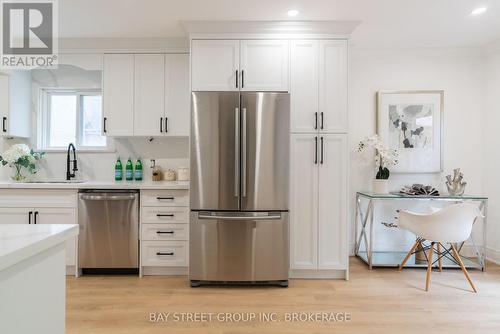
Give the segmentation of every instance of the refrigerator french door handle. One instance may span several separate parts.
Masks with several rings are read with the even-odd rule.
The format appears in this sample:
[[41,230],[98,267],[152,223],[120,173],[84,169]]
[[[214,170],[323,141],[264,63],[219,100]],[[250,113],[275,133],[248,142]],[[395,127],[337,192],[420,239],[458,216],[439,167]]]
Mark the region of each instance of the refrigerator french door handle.
[[242,197],[246,197],[247,187],[247,137],[247,125],[246,108],[242,108],[242,156],[241,160],[242,168],[241,166],[242,172]]
[[314,137],[315,141],[314,158],[314,164],[317,164],[318,162],[318,140],[317,136]]
[[234,145],[235,152],[234,173],[234,179],[235,177],[234,184],[234,195],[235,197],[239,197],[239,179],[240,175],[239,170],[239,156],[240,148],[239,141],[240,133],[239,135],[240,121],[240,117],[239,108],[235,108],[235,122]]

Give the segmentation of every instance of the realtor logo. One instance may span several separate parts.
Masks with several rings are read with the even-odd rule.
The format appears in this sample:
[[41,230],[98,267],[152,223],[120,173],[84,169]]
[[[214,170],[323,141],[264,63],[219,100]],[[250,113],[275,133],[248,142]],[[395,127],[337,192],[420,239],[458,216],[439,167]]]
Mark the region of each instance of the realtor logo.
[[57,64],[57,0],[0,0],[2,21],[1,32],[1,44],[2,50],[0,67],[7,69],[29,69],[42,67],[47,68],[54,68]]

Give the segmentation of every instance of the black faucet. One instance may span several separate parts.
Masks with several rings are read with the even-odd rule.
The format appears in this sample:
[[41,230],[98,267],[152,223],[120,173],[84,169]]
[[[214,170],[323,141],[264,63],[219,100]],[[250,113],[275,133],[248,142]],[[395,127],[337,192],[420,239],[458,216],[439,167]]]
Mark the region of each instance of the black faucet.
[[[75,177],[75,172],[78,171],[77,164],[76,151],[75,147],[73,143],[68,144],[67,157],[67,165],[66,176],[66,180],[71,180],[71,178]],[[70,152],[71,148],[73,152],[73,160],[70,159]],[[72,161],[73,165],[72,172],[70,172],[70,167]]]

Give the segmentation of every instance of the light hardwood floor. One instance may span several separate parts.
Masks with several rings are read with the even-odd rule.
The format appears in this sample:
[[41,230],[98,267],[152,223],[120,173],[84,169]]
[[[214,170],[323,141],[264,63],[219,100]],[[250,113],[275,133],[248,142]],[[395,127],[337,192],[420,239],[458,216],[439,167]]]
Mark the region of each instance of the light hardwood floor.
[[[190,288],[186,277],[146,277],[142,279],[135,277],[87,277],[67,279],[67,334],[80,334],[201,333],[435,333],[500,333],[500,266],[489,263],[486,272],[471,269],[470,273],[478,289],[478,294],[473,293],[460,270],[446,269],[441,273],[436,270],[432,273],[430,291],[425,293],[425,269],[375,269],[371,271],[356,258],[351,258],[351,270],[350,281],[334,280],[291,280],[289,289],[274,287],[212,287]],[[347,312],[352,319],[348,322],[262,322],[258,321],[231,323],[214,320],[208,323],[176,322],[149,322],[150,312],[178,313],[185,312],[235,313],[240,312],[268,313],[276,312],[279,319],[283,320],[287,312]]]

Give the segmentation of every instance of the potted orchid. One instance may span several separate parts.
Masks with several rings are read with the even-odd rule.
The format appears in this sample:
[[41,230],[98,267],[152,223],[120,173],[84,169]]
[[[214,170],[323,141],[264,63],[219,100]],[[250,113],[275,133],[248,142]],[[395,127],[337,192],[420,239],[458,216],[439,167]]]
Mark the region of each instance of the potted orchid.
[[373,193],[388,193],[388,181],[390,174],[389,168],[396,165],[398,162],[398,154],[397,150],[388,148],[381,140],[377,134],[360,141],[358,145],[358,152],[363,152],[367,148],[373,148],[375,151],[375,163],[377,170],[376,176],[373,182]]
[[14,144],[10,148],[0,155],[0,162],[3,166],[7,165],[15,168],[15,173],[12,177],[13,180],[19,182],[26,180],[26,176],[22,172],[23,168],[27,170],[32,175],[36,173],[37,169],[36,162],[41,159],[42,159],[46,152],[35,152],[26,145],[24,144]]

